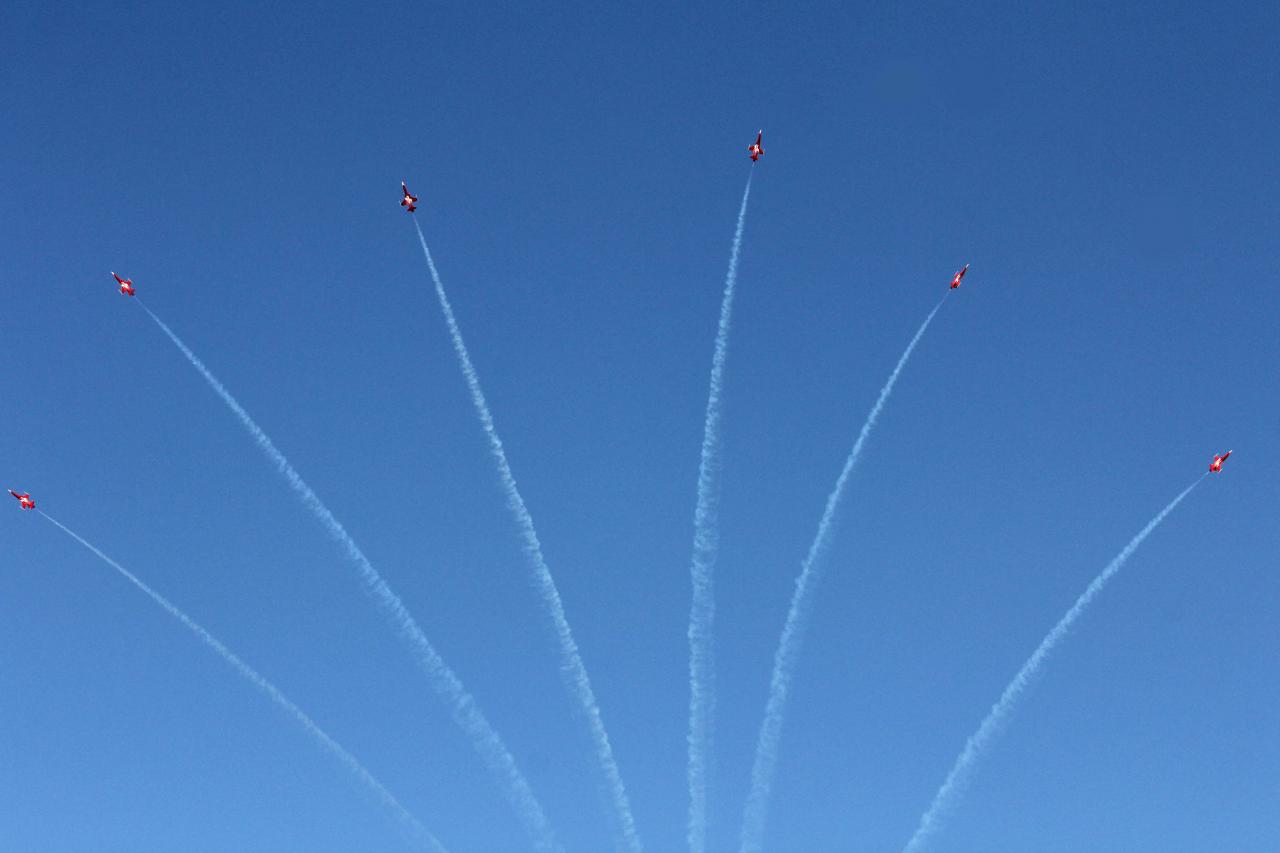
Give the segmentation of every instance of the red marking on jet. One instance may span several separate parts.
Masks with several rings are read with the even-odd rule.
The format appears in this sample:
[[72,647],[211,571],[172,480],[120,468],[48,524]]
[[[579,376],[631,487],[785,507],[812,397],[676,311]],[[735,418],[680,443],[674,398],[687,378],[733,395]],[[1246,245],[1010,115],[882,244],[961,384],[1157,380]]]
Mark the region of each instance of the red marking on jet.
[[1219,455],[1215,455],[1209,467],[1209,472],[1220,472],[1224,463],[1233,451],[1229,450],[1227,453]]
[[751,161],[756,162],[764,154],[764,150],[762,147],[762,129],[758,133],[756,141],[747,148]]
[[967,262],[962,269],[956,272],[950,283],[950,289],[955,289],[959,288],[962,279],[970,266]]
[[10,494],[18,500],[22,510],[30,510],[35,508],[35,503],[28,492],[20,494],[10,489]]
[[115,272],[111,273],[119,285],[120,292],[122,295],[135,296],[135,290],[131,279],[121,279]]

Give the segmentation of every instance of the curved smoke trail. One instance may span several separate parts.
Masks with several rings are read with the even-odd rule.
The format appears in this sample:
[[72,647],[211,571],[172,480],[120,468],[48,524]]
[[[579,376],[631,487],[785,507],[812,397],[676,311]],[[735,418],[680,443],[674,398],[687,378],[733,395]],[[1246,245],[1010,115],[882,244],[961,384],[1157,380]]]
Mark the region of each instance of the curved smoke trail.
[[570,689],[585,715],[597,760],[600,764],[619,825],[620,838],[627,848],[637,852],[641,847],[627,795],[589,678],[567,620],[561,598],[543,554],[532,518],[520,493],[459,327],[422,231],[415,217],[414,223],[462,372],[497,466],[508,506],[516,519],[523,542],[523,548],[532,565],[538,590],[552,618],[560,650],[562,672]]
[[697,486],[691,571],[692,596],[688,631],[690,691],[687,776],[690,799],[687,833],[689,849],[695,853],[705,850],[707,827],[707,765],[712,752],[715,705],[715,668],[713,634],[715,609],[714,575],[719,543],[718,511],[720,500],[720,436],[722,377],[728,351],[728,342],[740,251],[753,172],[749,176],[740,206],[723,293],[711,371]]
[[928,837],[939,828],[941,821],[952,807],[955,799],[961,794],[975,763],[985,750],[1035,676],[1047,656],[1061,640],[1090,603],[1144,541],[1176,506],[1201,482],[1206,474],[1195,481],[1154,517],[1097,576],[1043,640],[1011,681],[974,734],[970,736],[965,746],[904,850],[909,853],[923,849]]
[[752,772],[752,783],[745,810],[740,849],[747,853],[761,850],[766,812],[776,766],[780,734],[793,671],[802,646],[808,617],[821,573],[820,559],[828,547],[832,523],[849,477],[880,414],[911,354],[946,299],[945,294],[916,332],[887,380],[861,429],[827,502],[814,539],[802,565],[775,657],[765,714],[759,734]]
[[319,727],[313,720],[277,688],[232,652],[222,643],[182,611],[92,544],[43,511],[36,510],[46,519],[109,565],[195,634],[250,682],[292,717],[328,751],[336,757],[382,800],[384,804],[391,808],[411,831],[417,840],[434,850],[444,853],[445,848],[356,758]]
[[556,850],[558,846],[541,807],[511,754],[456,675],[432,645],[398,597],[375,569],[350,535],[246,411],[182,340],[155,314],[140,301],[142,308],[195,368],[238,419],[311,513],[317,518],[354,564],[366,589],[382,609],[403,641],[407,644],[429,683],[449,708],[453,718],[468,737],[488,768],[499,780],[531,840],[539,850]]

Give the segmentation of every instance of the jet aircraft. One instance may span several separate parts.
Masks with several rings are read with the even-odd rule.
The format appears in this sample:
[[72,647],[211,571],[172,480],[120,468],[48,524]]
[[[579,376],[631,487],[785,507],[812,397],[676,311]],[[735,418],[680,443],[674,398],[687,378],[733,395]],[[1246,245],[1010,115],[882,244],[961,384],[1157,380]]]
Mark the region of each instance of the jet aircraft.
[[400,205],[407,208],[407,212],[413,213],[416,209],[416,204],[418,197],[414,196],[408,191],[406,183],[402,181],[402,186],[403,198]]

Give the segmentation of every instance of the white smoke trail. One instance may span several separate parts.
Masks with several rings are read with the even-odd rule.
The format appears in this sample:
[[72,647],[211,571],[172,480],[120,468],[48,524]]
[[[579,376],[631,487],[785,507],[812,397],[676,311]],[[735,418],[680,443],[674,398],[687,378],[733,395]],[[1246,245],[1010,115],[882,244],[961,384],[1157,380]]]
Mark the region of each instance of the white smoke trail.
[[759,734],[752,772],[752,783],[745,809],[740,846],[743,853],[753,853],[762,849],[764,825],[777,759],[778,744],[793,671],[802,646],[808,617],[821,575],[821,558],[828,547],[832,523],[849,477],[904,366],[945,300],[945,294],[916,332],[887,380],[861,429],[827,502],[816,533],[796,581],[795,589],[775,657],[765,714]]
[[629,850],[638,851],[641,847],[627,795],[589,678],[570,628],[558,590],[544,557],[532,518],[519,491],[457,321],[421,229],[415,217],[414,223],[428,267],[452,340],[459,363],[500,475],[508,506],[517,521],[523,543],[523,549],[531,562],[538,590],[552,619],[560,650],[562,673],[571,692],[585,715],[594,750],[619,824],[619,839]]
[[971,736],[904,849],[907,853],[922,850],[929,836],[938,829],[942,820],[953,807],[955,799],[960,796],[975,764],[1012,711],[1018,700],[1030,684],[1047,656],[1065,636],[1073,624],[1107,583],[1122,567],[1127,560],[1165,518],[1203,479],[1207,472],[1189,486],[1153,518],[1124,548],[1089,585],[1073,605],[1045,637],[1005,689],[975,733]]
[[317,518],[354,564],[365,587],[390,620],[398,635],[408,646],[431,686],[448,707],[454,720],[468,737],[491,773],[496,776],[521,820],[530,839],[539,850],[558,850],[558,845],[540,805],[510,752],[458,678],[435,649],[398,597],[375,569],[350,535],[246,411],[182,340],[140,300],[141,306],[235,415],[310,512]]
[[222,643],[173,604],[93,545],[42,510],[36,510],[46,519],[109,565],[194,633],[250,682],[292,717],[327,750],[349,769],[389,807],[413,833],[415,839],[431,849],[444,853],[444,847],[355,757],[325,732],[306,714],[277,688],[232,652]]
[[713,636],[715,610],[714,575],[719,543],[718,511],[720,500],[720,436],[722,377],[726,360],[739,257],[753,172],[749,176],[740,206],[723,293],[711,371],[697,486],[691,571],[692,596],[688,631],[690,691],[687,779],[690,799],[687,833],[689,849],[695,853],[703,853],[706,844],[708,787],[707,767],[713,748],[715,705],[715,666]]

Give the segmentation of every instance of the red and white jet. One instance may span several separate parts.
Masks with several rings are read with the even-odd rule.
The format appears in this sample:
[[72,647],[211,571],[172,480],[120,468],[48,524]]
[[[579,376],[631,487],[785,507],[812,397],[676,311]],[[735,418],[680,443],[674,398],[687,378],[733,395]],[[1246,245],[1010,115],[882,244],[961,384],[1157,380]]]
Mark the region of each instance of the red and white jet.
[[764,151],[761,144],[763,131],[761,129],[758,133],[756,141],[748,147],[748,151],[751,161],[756,162],[763,155]]
[[120,292],[123,295],[134,296],[135,292],[131,279],[122,279],[116,274],[113,271],[112,274],[119,286]]
[[22,510],[30,510],[35,508],[35,503],[28,492],[20,494],[10,489],[10,494],[18,500]]
[[955,289],[959,288],[962,279],[970,266],[967,262],[962,269],[956,272],[950,283],[950,289]]
[[412,195],[408,190],[406,184],[402,180],[402,186],[403,198],[401,202],[401,207],[406,207],[408,212],[413,213],[416,209],[416,204],[418,197]]
[[1209,472],[1220,472],[1224,463],[1233,451],[1229,450],[1227,453],[1219,455],[1215,455],[1209,467]]

